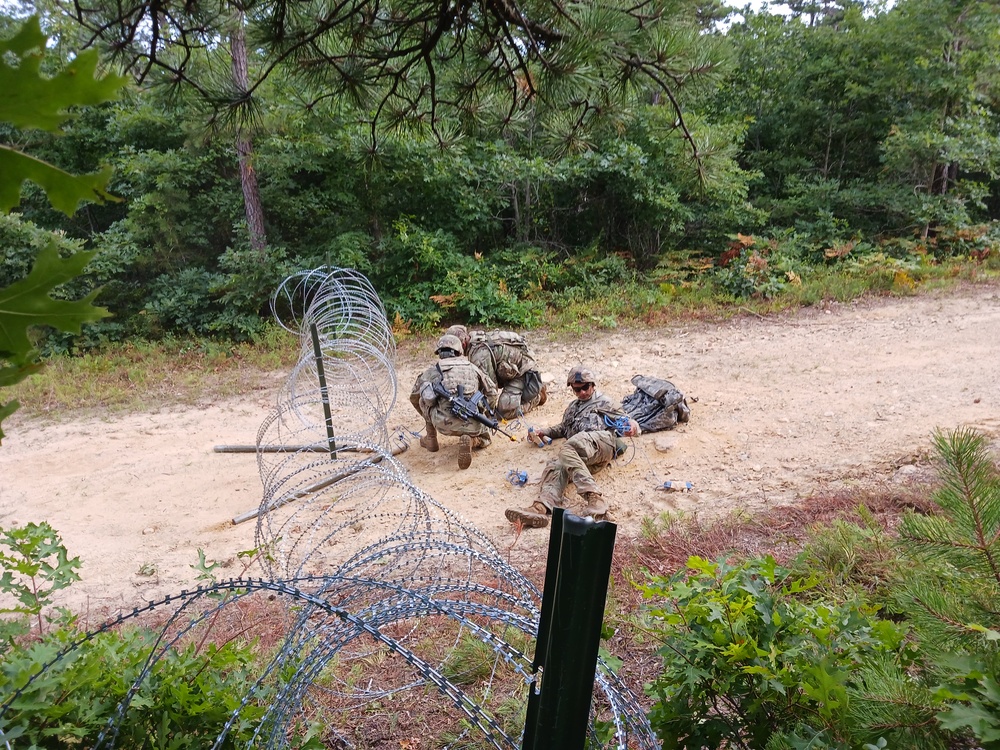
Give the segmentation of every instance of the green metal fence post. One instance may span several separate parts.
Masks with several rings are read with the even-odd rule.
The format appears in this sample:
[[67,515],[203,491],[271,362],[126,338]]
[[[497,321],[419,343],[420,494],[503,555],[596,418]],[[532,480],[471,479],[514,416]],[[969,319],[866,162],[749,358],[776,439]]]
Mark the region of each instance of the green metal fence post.
[[337,449],[335,440],[329,395],[325,375],[322,351],[317,327],[314,322],[310,327],[318,379],[320,387],[330,454],[332,459],[337,460]]
[[535,681],[529,688],[527,712],[522,750],[581,750],[585,747],[595,675],[616,531],[616,524],[575,516],[557,508],[553,512],[546,572],[534,663]]

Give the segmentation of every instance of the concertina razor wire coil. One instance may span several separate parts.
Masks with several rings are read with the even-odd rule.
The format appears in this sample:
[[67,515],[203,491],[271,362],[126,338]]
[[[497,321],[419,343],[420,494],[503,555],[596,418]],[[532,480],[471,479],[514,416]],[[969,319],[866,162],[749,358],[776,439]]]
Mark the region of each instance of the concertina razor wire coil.
[[[170,596],[118,616],[67,645],[0,705],[0,727],[13,702],[41,675],[62,668],[82,644],[127,622],[158,614],[160,634],[123,700],[117,705],[93,748],[115,748],[119,729],[131,711],[141,711],[136,700],[169,651],[202,638],[218,617],[241,617],[246,610],[272,612],[284,632],[254,681],[243,686],[242,699],[210,747],[231,746],[231,734],[255,706],[253,734],[246,747],[286,748],[301,720],[323,708],[356,711],[355,732],[364,725],[365,707],[404,691],[432,688],[443,711],[455,712],[455,745],[467,746],[476,732],[480,742],[504,750],[520,748],[524,705],[533,675],[530,646],[537,632],[542,593],[509,563],[486,534],[419,489],[394,455],[387,420],[397,396],[394,337],[381,300],[366,277],[355,270],[325,267],[290,275],[276,290],[270,303],[278,324],[301,339],[300,357],[257,435],[257,462],[263,489],[254,539],[265,576],[221,581]],[[658,745],[640,702],[604,660],[600,660],[591,712],[591,739],[598,721],[613,727],[612,738],[594,746],[654,750]],[[331,731],[324,740],[336,747],[355,747],[351,737]],[[334,416],[333,441],[326,416],[326,405]],[[398,668],[378,668],[392,658]],[[322,351],[317,362],[314,330]]]

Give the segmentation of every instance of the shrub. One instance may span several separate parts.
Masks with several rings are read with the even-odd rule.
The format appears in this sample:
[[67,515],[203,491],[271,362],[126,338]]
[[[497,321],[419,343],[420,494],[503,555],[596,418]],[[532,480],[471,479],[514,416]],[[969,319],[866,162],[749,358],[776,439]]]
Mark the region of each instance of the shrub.
[[970,733],[985,750],[1000,748],[1000,656],[996,647],[1000,637],[1000,527],[1000,469],[992,456],[987,438],[973,429],[963,428],[951,433],[938,432],[934,437],[943,485],[932,498],[941,511],[930,515],[907,514],[900,527],[900,550],[914,565],[897,581],[895,604],[911,621],[925,658],[928,684],[938,686],[934,697],[941,702],[937,718],[946,729]]
[[179,330],[191,335],[205,335],[220,311],[217,304],[215,289],[222,281],[221,275],[212,273],[202,268],[193,267],[183,269],[175,273],[161,275],[152,283],[145,309],[161,332]]
[[813,747],[835,746],[845,740],[848,689],[854,683],[853,670],[866,659],[899,651],[904,637],[900,627],[876,617],[874,609],[861,602],[835,604],[805,599],[814,582],[792,578],[769,557],[734,565],[691,557],[686,571],[666,580],[654,578],[642,588],[645,597],[654,600],[646,612],[662,640],[663,671],[647,690],[655,701],[648,716],[664,748],[742,747],[763,749],[783,735],[809,737]]
[[0,289],[28,276],[39,252],[51,242],[55,242],[61,256],[65,257],[82,250],[83,245],[81,241],[67,238],[60,232],[52,232],[38,227],[31,222],[23,220],[18,214],[0,214],[0,247],[4,248],[0,256]]
[[[525,278],[527,265],[523,265],[516,273],[507,273],[502,256],[499,263],[479,255],[470,256],[462,253],[456,239],[447,232],[425,230],[407,220],[401,220],[395,225],[396,233],[379,247],[381,262],[375,265],[373,281],[377,288],[385,291],[384,298],[390,319],[397,315],[423,329],[436,326],[446,317],[463,319],[483,325],[510,324],[523,327],[537,323],[540,311],[539,304],[521,299],[508,283],[508,277],[519,278],[518,284],[523,290],[532,284]],[[542,272],[540,268],[535,271],[536,276]]]
[[17,601],[12,607],[0,608],[0,614],[24,616],[24,620],[0,620],[0,641],[24,634],[31,619],[36,619],[39,634],[44,633],[43,610],[51,604],[51,595],[80,579],[76,571],[80,566],[79,558],[69,558],[59,536],[49,524],[44,522],[40,524],[30,523],[21,528],[7,529],[0,528],[0,569],[4,570],[0,578],[0,591]]
[[271,246],[263,253],[246,246],[228,248],[218,261],[224,275],[212,291],[218,295],[219,310],[217,316],[208,325],[208,332],[236,341],[248,341],[263,332],[270,320],[270,296],[284,279],[297,269],[289,259],[284,248]]
[[[52,593],[76,580],[77,558],[70,559],[57,533],[47,524],[29,524],[22,528],[0,529],[0,543],[10,551],[0,554],[0,593],[14,597],[19,604],[6,613],[39,619],[39,634],[29,639],[26,621],[6,621],[0,637],[0,744],[38,748],[95,747],[107,742],[118,747],[251,747],[272,703],[278,700],[276,685],[258,679],[261,669],[252,643],[232,641],[222,645],[191,639],[165,639],[162,632],[140,626],[106,627],[86,635],[75,628],[72,618],[64,615],[58,627],[41,633],[41,617]],[[306,727],[301,739],[290,738],[292,747],[322,748]],[[246,688],[254,686],[251,700],[246,699]]]

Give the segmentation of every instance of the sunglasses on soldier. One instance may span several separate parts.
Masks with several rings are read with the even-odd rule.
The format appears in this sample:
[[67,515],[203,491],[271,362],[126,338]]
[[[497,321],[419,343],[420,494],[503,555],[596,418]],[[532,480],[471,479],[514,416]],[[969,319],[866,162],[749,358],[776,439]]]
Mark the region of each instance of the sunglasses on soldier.
[[587,383],[580,385],[574,385],[570,386],[575,393],[581,393],[591,389],[595,385],[592,383]]

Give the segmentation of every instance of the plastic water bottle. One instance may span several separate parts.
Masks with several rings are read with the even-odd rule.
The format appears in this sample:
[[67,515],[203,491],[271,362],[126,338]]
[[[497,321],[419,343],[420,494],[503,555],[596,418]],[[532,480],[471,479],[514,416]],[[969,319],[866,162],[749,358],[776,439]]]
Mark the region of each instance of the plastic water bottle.
[[512,469],[507,473],[507,478],[510,483],[515,486],[524,486],[528,479],[527,471],[522,470]]
[[687,481],[682,482],[676,481],[666,481],[658,488],[670,492],[689,492],[693,487],[692,483]]

